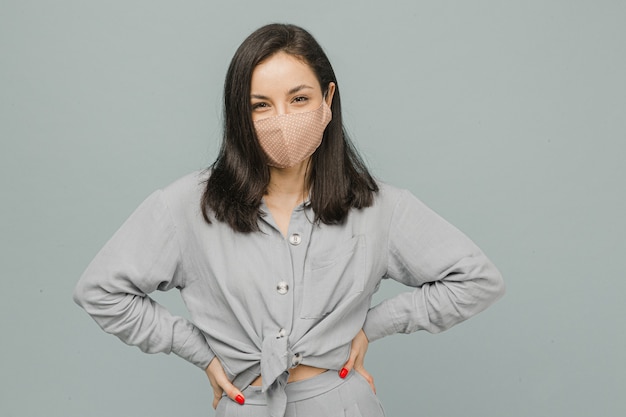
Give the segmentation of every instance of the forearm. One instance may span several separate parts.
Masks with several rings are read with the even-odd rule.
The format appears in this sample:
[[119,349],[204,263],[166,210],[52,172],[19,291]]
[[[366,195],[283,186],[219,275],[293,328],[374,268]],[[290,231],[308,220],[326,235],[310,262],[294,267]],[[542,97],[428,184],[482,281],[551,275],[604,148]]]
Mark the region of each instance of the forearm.
[[483,254],[461,260],[458,266],[468,271],[463,273],[453,273],[441,280],[426,283],[419,287],[383,301],[369,311],[363,328],[369,340],[373,341],[394,333],[410,333],[420,330],[436,333],[443,331],[481,312],[501,297],[504,293],[504,285],[500,273]]

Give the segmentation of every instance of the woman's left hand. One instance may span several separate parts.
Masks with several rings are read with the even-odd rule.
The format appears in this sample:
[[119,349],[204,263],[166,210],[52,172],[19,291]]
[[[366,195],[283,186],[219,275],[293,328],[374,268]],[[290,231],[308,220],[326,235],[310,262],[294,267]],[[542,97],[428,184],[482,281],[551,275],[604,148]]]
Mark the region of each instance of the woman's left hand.
[[374,380],[371,374],[364,369],[364,361],[369,342],[363,330],[360,330],[353,340],[351,345],[350,356],[348,360],[340,371],[339,376],[343,378],[353,369],[362,375],[370,385],[374,393],[376,393],[376,389],[374,384]]

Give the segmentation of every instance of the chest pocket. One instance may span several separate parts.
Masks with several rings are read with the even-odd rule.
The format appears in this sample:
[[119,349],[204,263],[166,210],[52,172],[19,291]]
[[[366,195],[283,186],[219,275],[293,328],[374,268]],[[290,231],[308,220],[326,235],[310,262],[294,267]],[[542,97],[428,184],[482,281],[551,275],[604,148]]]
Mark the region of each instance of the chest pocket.
[[366,248],[364,236],[355,236],[346,242],[330,247],[323,253],[318,253],[309,260],[304,276],[303,298],[300,316],[304,319],[313,319],[320,318],[335,310],[340,303],[354,297],[364,291],[365,281],[365,256]]

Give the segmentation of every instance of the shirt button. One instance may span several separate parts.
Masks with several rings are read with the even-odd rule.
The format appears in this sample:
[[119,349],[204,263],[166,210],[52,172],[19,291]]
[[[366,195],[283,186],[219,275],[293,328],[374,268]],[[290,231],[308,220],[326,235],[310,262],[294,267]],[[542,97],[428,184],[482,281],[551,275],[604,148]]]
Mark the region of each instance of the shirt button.
[[291,363],[292,363],[292,367],[295,367],[299,365],[302,361],[302,356],[300,353],[296,353],[292,358]]
[[299,245],[302,241],[302,239],[300,235],[296,233],[293,233],[289,238],[289,242],[290,244],[295,246]]
[[280,281],[277,285],[276,289],[279,294],[284,295],[288,292],[289,288],[288,284],[284,281]]
[[283,328],[281,328],[278,333],[277,339],[278,338],[283,338],[286,334],[286,330]]

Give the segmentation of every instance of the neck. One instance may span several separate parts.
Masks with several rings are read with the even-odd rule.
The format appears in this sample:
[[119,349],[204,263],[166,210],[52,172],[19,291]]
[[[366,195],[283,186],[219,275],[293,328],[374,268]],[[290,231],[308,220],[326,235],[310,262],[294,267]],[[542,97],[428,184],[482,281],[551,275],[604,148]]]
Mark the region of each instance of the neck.
[[280,168],[270,167],[270,181],[267,192],[267,196],[271,199],[278,199],[284,202],[290,201],[296,206],[304,201],[308,194],[309,171],[310,165],[308,159],[293,167],[285,168]]

